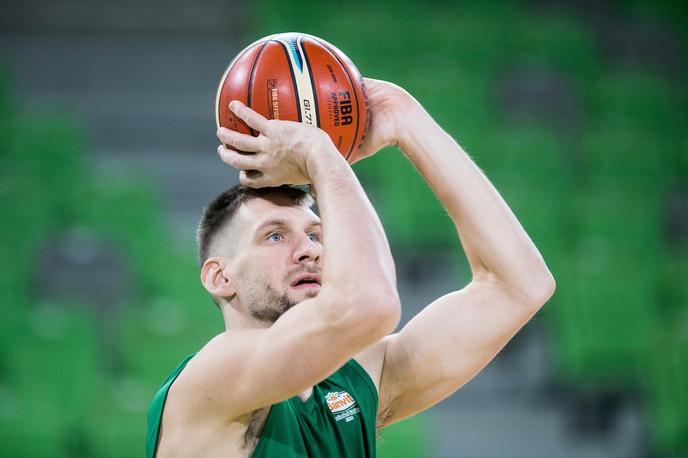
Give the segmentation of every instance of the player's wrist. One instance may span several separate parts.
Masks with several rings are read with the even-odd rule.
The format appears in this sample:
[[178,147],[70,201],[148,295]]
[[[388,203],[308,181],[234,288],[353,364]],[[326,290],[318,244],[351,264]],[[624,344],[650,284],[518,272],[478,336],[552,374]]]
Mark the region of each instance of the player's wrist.
[[324,180],[329,175],[349,167],[345,160],[331,142],[327,142],[330,144],[318,145],[310,149],[307,155],[305,163],[306,169],[306,173],[312,184],[316,186]]
[[396,144],[406,154],[412,152],[414,140],[423,129],[424,124],[430,117],[421,104],[413,99],[396,115],[395,130]]

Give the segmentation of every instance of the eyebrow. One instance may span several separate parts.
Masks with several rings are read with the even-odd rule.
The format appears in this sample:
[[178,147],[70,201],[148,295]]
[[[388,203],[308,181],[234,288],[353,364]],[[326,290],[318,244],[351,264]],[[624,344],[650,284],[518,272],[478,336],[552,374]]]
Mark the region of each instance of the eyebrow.
[[[274,226],[289,226],[289,220],[283,219],[273,219],[265,222],[258,226],[254,232],[255,233],[259,233],[268,228]],[[322,226],[321,222],[313,220],[307,227],[313,227],[315,226],[320,227]]]

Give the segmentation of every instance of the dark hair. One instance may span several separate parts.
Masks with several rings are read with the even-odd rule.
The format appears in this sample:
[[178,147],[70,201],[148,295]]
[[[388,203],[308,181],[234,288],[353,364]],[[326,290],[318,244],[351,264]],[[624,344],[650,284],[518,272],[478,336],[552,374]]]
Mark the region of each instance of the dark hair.
[[197,231],[196,236],[198,247],[198,258],[201,268],[209,256],[209,249],[214,239],[221,229],[231,222],[238,208],[244,203],[252,199],[276,194],[281,195],[291,200],[296,204],[312,206],[314,201],[311,195],[304,190],[286,185],[277,187],[251,188],[241,185],[236,185],[218,195],[204,210]]

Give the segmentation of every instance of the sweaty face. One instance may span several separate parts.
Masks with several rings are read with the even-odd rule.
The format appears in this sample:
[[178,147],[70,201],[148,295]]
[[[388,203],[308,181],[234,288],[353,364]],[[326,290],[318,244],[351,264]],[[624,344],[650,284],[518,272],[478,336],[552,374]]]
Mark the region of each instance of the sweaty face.
[[286,311],[303,300],[316,296],[320,290],[321,281],[320,274],[322,252],[320,220],[306,205],[299,205],[282,196],[276,195],[265,198],[256,198],[244,203],[238,210],[234,232],[238,240],[237,252],[232,257],[230,274],[235,283],[237,297],[244,308],[255,319],[271,323],[275,321]]

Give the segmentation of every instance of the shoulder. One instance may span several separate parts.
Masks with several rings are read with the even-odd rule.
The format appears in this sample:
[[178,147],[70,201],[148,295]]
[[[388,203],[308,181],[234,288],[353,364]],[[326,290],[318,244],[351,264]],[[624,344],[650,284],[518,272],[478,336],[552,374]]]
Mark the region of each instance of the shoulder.
[[155,452],[160,434],[162,419],[171,386],[194,354],[185,357],[181,362],[168,376],[163,382],[156,392],[150,405],[148,410],[147,421],[147,435],[146,440],[147,456],[152,457]]
[[[218,351],[218,346],[226,348],[226,342],[235,342],[240,345],[241,337],[224,333],[214,337],[199,351],[186,357],[164,382],[156,397],[164,392],[162,397],[158,401],[160,407],[159,439],[161,448],[182,450],[195,447],[188,437],[205,438],[210,442],[217,442],[218,436],[238,442],[251,422],[254,413],[245,414],[235,418],[219,415],[217,411],[208,407],[213,405],[213,395],[206,389],[207,379],[205,371],[217,358],[212,354]],[[228,377],[222,388],[231,391],[232,387],[231,378]]]
[[[183,363],[173,373],[173,378],[167,380],[168,390],[166,397],[165,414],[180,420],[187,419],[192,422],[209,419],[208,410],[203,413],[203,399],[207,390],[204,389],[206,375],[209,367],[216,363],[219,347],[228,347],[221,342],[237,340],[225,332],[214,337],[209,341],[196,353],[187,357]],[[227,388],[231,389],[231,380],[227,380]]]

